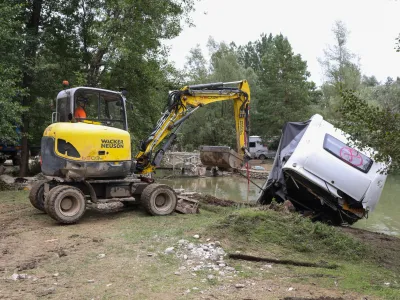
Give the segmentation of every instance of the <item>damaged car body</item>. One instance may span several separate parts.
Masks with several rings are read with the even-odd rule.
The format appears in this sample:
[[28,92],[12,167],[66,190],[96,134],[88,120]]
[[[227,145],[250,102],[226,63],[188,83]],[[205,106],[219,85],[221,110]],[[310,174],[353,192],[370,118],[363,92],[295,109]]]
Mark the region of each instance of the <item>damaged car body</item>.
[[368,216],[368,213],[373,211],[380,198],[387,176],[383,171],[388,167],[385,163],[376,162],[370,157],[371,153],[361,152],[351,147],[345,133],[323,119],[320,115],[316,114],[309,120],[305,122],[289,122],[285,123],[273,167],[258,199],[259,204],[269,204],[273,199],[279,202],[290,201],[298,211],[311,216],[313,220],[327,222],[335,225],[352,224],[361,219]]

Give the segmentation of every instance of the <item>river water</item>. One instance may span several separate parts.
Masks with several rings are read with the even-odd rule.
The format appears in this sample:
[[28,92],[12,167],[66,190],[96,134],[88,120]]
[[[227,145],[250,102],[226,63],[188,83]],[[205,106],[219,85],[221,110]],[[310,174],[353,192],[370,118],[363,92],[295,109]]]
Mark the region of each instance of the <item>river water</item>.
[[[209,194],[216,197],[226,199],[237,201],[256,201],[259,195],[260,189],[252,183],[248,183],[247,179],[235,176],[220,176],[218,177],[206,177],[202,178],[194,177],[185,177],[169,179],[158,179],[157,181],[167,184],[175,189],[184,189],[187,191],[198,192],[205,194]],[[390,175],[387,179],[382,195],[374,211],[370,213],[368,219],[362,219],[355,223],[353,227],[365,229],[370,231],[381,232],[386,234],[400,236],[400,176]],[[261,187],[266,180],[251,180]],[[161,172],[162,176],[167,173]]]

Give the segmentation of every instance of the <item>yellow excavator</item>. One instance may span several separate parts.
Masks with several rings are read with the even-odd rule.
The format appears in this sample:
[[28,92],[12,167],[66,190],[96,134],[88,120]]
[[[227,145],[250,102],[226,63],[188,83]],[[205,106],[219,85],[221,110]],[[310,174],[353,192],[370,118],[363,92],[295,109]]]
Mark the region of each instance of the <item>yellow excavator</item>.
[[139,153],[131,159],[131,139],[128,131],[126,91],[119,92],[97,88],[85,87],[68,88],[60,91],[56,99],[56,110],[52,115],[52,124],[45,128],[41,143],[41,170],[47,179],[39,181],[32,187],[29,197],[31,204],[57,221],[65,224],[76,223],[84,215],[87,205],[119,201],[125,204],[138,202],[152,215],[167,215],[172,213],[177,205],[177,197],[173,189],[167,185],[155,183],[153,179],[144,175],[154,171],[160,164],[165,151],[170,147],[183,123],[187,119],[201,107],[215,102],[230,100],[234,102],[234,114],[236,123],[237,145],[237,152],[225,147],[202,146],[205,155],[202,159],[206,165],[225,167],[237,167],[248,158],[248,137],[250,90],[247,80],[233,82],[190,85],[169,93],[166,108],[151,134],[141,143]]

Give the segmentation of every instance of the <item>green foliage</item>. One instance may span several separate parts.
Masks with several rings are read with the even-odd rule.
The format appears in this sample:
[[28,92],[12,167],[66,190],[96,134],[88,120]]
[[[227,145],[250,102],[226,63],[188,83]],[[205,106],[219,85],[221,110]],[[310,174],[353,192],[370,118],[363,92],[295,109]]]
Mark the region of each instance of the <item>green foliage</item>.
[[342,101],[340,108],[340,112],[343,116],[343,120],[339,124],[340,128],[349,134],[354,145],[362,150],[367,150],[371,147],[378,151],[372,155],[374,160],[385,162],[392,160],[392,169],[399,169],[400,157],[400,116],[399,112],[393,112],[389,107],[383,108],[371,105],[359,97],[352,91],[344,91],[341,93]]
[[316,257],[322,257],[325,255],[336,258],[343,258],[346,260],[358,260],[362,258],[366,255],[366,247],[361,243],[347,236],[340,232],[335,228],[318,222],[313,223],[308,219],[296,214],[287,214],[276,212],[271,210],[261,211],[246,209],[231,214],[218,224],[216,228],[222,230],[224,237],[233,239],[237,242],[240,241],[246,243],[257,244],[258,247],[275,244],[287,249],[289,251],[312,254]]
[[252,134],[264,136],[271,136],[278,135],[285,122],[290,121],[303,121],[307,119],[311,116],[311,101],[319,103],[318,94],[314,83],[307,81],[310,75],[307,69],[307,63],[303,60],[299,54],[294,54],[291,46],[287,38],[282,35],[272,36],[262,35],[260,40],[249,44],[239,49],[240,56],[240,60],[250,67],[252,65],[258,76],[259,84],[259,90],[257,93],[257,101],[255,102],[252,117]]
[[18,53],[22,43],[20,32],[20,24],[16,18],[21,7],[13,3],[13,1],[3,1],[0,5],[0,55],[0,139],[7,142],[15,142],[18,138],[15,128],[21,121],[21,114],[23,110],[20,101],[21,97],[25,92],[20,88],[19,81],[21,74],[19,67],[20,65]]
[[329,121],[334,122],[334,120],[342,118],[338,109],[341,103],[340,96],[340,92],[343,90],[359,90],[361,83],[361,72],[358,64],[354,62],[355,56],[347,47],[349,32],[343,22],[337,20],[332,30],[335,39],[335,43],[324,50],[324,58],[319,60],[324,72],[326,79],[321,88],[323,93],[323,97],[320,106],[323,110],[322,113]]
[[[168,50],[161,45],[162,40],[170,39],[178,35],[183,26],[191,26],[190,12],[194,9],[194,0],[160,1],[124,0],[110,1],[106,0],[14,1],[7,0],[0,3],[0,37],[2,41],[0,48],[2,54],[0,61],[0,136],[6,139],[16,138],[14,125],[21,123],[21,100],[27,111],[24,118],[24,136],[28,137],[31,144],[38,145],[44,129],[51,121],[52,102],[61,88],[62,80],[67,79],[73,87],[84,85],[95,86],[117,90],[123,87],[129,91],[129,101],[135,105],[135,110],[129,114],[129,124],[135,135],[134,143],[149,132],[159,116],[156,112],[161,111],[169,89],[176,88],[175,77],[178,77],[173,67],[167,63]],[[2,112],[7,112],[3,117]]]

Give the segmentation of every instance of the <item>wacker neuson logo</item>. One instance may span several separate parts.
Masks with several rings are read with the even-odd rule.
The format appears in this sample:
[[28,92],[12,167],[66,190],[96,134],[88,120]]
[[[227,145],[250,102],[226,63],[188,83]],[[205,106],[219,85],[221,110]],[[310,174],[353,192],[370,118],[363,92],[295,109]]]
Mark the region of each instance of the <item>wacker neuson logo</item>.
[[123,140],[115,139],[101,139],[101,148],[124,148],[124,145]]

